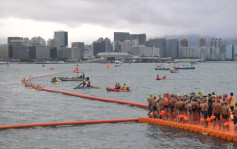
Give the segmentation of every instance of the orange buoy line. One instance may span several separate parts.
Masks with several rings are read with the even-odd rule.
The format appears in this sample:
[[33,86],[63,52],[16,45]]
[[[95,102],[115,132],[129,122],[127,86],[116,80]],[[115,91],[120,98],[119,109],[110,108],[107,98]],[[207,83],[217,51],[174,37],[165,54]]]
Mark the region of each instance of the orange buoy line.
[[90,124],[107,123],[112,123],[125,122],[138,121],[138,118],[132,118],[130,119],[120,119],[104,120],[93,120],[83,121],[79,121],[63,122],[57,122],[41,123],[25,124],[12,125],[0,126],[0,129],[4,129],[19,128],[25,128],[39,126],[48,126],[65,125],[73,125],[86,124]]
[[[203,126],[198,125],[194,125],[182,123],[180,123],[172,121],[167,121],[160,119],[148,118],[144,117],[140,117],[138,121],[141,123],[148,123],[156,125],[169,126],[173,128],[177,128],[190,131],[199,133],[206,134],[210,136],[219,138],[230,141],[234,141],[237,142],[237,134],[230,133],[234,131],[234,126],[233,122],[230,122],[231,124],[228,132],[226,129],[225,131],[215,130],[212,129],[212,123],[209,123],[208,126],[209,126],[208,128],[204,128]],[[218,130],[218,127],[217,128]]]
[[149,105],[145,104],[133,102],[126,101],[114,99],[105,98],[92,96],[80,94],[78,94],[70,92],[58,90],[49,89],[40,87],[41,86],[35,86],[31,84],[27,83],[28,80],[37,78],[42,77],[49,76],[60,73],[68,72],[70,71],[63,71],[65,72],[60,72],[48,75],[39,76],[33,77],[28,78],[30,79],[22,80],[22,82],[25,83],[26,88],[27,87],[34,88],[38,90],[42,90],[52,92],[62,93],[68,95],[80,97],[90,99],[98,100],[108,102],[118,103],[123,104],[127,104],[140,107],[147,108],[148,106]]
[[74,96],[85,98],[97,100],[101,101],[110,102],[123,104],[127,104],[140,107],[147,108],[148,106],[149,105],[145,104],[133,102],[126,101],[114,99],[105,98],[92,96],[80,94],[70,92],[58,90],[49,89],[45,88],[41,88],[41,90],[43,90],[51,92],[63,93],[64,94]]

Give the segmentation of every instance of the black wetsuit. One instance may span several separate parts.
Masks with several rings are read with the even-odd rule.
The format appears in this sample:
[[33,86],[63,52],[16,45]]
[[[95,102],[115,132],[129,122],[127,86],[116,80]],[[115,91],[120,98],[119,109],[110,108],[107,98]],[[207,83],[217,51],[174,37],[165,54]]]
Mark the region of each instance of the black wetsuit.
[[208,101],[208,116],[211,117],[212,115],[212,106],[213,102],[211,98],[209,98]]

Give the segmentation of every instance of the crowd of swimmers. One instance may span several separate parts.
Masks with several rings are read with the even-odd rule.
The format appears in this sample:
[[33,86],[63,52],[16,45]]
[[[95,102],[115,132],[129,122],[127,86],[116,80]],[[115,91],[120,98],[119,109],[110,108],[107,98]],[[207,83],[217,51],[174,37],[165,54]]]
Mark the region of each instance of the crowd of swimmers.
[[159,93],[158,97],[151,95],[147,98],[148,106],[148,116],[152,118],[158,118],[170,121],[173,121],[191,124],[203,124],[207,129],[208,125],[208,122],[213,121],[213,130],[218,123],[220,130],[225,128],[229,130],[229,121],[234,120],[235,134],[237,130],[236,126],[237,122],[237,103],[235,103],[235,98],[233,94],[234,93],[230,93],[229,99],[227,94],[221,95],[216,95],[215,93],[209,94],[205,96],[202,91],[197,94],[193,93],[185,94],[182,96],[178,96],[172,92],[171,94],[167,93],[163,94],[163,98]]
[[116,83],[115,85],[115,89],[130,90],[129,89],[126,85],[124,82],[124,85],[122,87],[122,89],[119,83]]

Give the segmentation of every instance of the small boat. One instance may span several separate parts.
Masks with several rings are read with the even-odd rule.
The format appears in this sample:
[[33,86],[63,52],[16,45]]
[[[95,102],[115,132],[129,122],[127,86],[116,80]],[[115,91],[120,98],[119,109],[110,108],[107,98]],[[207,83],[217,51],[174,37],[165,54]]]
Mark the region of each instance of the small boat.
[[173,68],[175,69],[170,69],[170,72],[173,73],[178,73],[178,72],[177,68]]
[[88,81],[89,79],[89,77],[69,77],[71,78],[67,77],[56,77],[62,81],[81,81],[85,80]]
[[121,92],[130,92],[133,91],[128,88],[126,89],[128,90],[118,89],[114,88],[106,87],[107,92],[108,91]]
[[166,80],[166,76],[160,77],[159,78],[157,75],[156,80]]
[[155,70],[170,70],[170,68],[162,67],[159,67],[155,68]]
[[195,67],[193,66],[187,66],[185,67],[177,67],[177,69],[185,69],[183,70],[191,69],[195,69]]
[[115,61],[115,67],[117,67],[121,66],[122,62],[118,61]]
[[78,67],[76,67],[73,72],[76,73],[77,73],[77,77],[69,77],[71,78],[67,77],[57,77],[62,81],[81,81],[85,80],[88,81],[89,79],[89,77],[85,77],[84,73],[80,76],[78,75],[79,71],[78,72]]

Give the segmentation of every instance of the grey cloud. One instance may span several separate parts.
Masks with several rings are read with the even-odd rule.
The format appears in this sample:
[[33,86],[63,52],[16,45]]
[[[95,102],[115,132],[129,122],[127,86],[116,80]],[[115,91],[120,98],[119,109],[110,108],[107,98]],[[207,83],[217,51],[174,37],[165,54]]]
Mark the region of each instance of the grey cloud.
[[86,23],[108,27],[115,28],[129,28],[132,30],[148,30],[151,32],[163,28],[167,30],[179,30],[179,32],[204,32],[211,30],[225,34],[234,28],[225,28],[226,23],[233,24],[228,26],[237,26],[237,20],[235,16],[237,12],[236,6],[237,1],[233,0],[217,0],[213,1],[199,0],[171,0],[167,1],[149,0],[125,0],[127,1],[119,0],[42,0],[38,1],[26,0],[0,0],[0,17],[8,17],[25,18],[40,21],[50,21],[65,24],[71,27],[76,27]]

